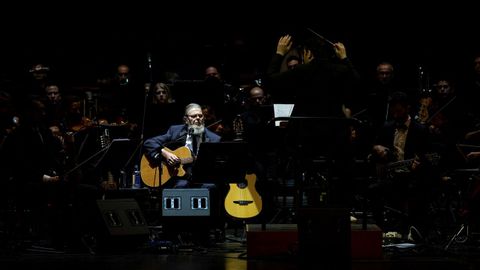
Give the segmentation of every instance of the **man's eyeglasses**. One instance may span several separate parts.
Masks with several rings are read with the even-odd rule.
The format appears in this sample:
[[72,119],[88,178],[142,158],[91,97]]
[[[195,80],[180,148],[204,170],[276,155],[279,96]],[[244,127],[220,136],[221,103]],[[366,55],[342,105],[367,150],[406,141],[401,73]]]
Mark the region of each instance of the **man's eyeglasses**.
[[158,91],[154,93],[157,95],[163,94],[167,94],[167,92],[165,91]]
[[198,117],[199,118],[201,119],[205,116],[202,114],[194,114],[192,115],[187,115],[189,118],[194,119]]

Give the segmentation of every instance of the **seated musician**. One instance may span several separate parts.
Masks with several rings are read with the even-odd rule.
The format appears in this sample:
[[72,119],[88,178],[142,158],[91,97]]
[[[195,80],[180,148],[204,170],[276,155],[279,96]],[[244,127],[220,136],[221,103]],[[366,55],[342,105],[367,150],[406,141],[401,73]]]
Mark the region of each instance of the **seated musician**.
[[[165,134],[157,136],[147,139],[143,144],[147,159],[153,164],[159,164],[163,161],[169,166],[175,166],[181,163],[181,158],[171,151],[179,147],[184,146],[189,149],[191,156],[195,157],[201,142],[219,142],[222,138],[205,127],[204,122],[204,117],[201,106],[195,103],[191,103],[185,107],[184,124],[176,125],[172,125]],[[190,179],[191,167],[188,163],[183,167],[187,170],[187,174],[185,178],[179,179],[172,179],[173,181],[169,181],[165,184],[176,188],[187,187],[191,186]]]
[[0,170],[4,193],[11,202],[12,211],[16,216],[14,220],[19,224],[6,224],[16,227],[15,237],[22,237],[13,239],[18,240],[26,236],[29,241],[46,240],[46,244],[50,243],[53,248],[63,249],[67,239],[69,226],[68,221],[65,214],[68,208],[69,198],[69,187],[67,182],[60,176],[64,174],[65,154],[61,140],[49,129],[46,117],[45,105],[39,98],[30,98],[19,103],[20,107],[18,125],[7,135],[0,148]]
[[404,92],[394,92],[391,97],[389,105],[392,121],[386,123],[379,132],[372,150],[372,156],[377,162],[378,183],[370,187],[369,194],[372,202],[374,218],[382,229],[408,229],[408,227],[398,228],[388,228],[387,224],[383,224],[384,219],[383,214],[384,206],[387,206],[404,216],[408,216],[407,225],[414,226],[423,233],[425,230],[430,190],[432,189],[431,180],[426,170],[429,163],[425,155],[429,147],[428,138],[428,130],[422,125],[414,121],[409,114],[408,98]]
[[[220,211],[220,201],[217,193],[215,184],[206,183],[200,184],[196,183],[192,183],[192,163],[185,164],[182,160],[186,159],[185,151],[177,151],[183,147],[186,147],[194,160],[199,148],[199,145],[203,142],[220,142],[221,137],[216,134],[205,127],[204,122],[204,117],[201,106],[195,103],[191,103],[185,107],[184,120],[184,124],[170,126],[167,133],[147,139],[144,143],[144,150],[147,158],[151,164],[159,164],[162,162],[170,166],[183,166],[185,173],[182,177],[174,176],[164,184],[164,187],[179,188],[208,188],[210,192],[211,216],[216,217],[208,222],[219,223],[213,226],[219,228],[220,224],[224,223],[219,215]],[[194,226],[187,226],[186,230],[193,233],[193,237],[192,241],[202,245],[209,245],[210,225],[202,226],[198,223]],[[171,227],[171,231],[176,231],[181,234],[183,229],[177,223]]]

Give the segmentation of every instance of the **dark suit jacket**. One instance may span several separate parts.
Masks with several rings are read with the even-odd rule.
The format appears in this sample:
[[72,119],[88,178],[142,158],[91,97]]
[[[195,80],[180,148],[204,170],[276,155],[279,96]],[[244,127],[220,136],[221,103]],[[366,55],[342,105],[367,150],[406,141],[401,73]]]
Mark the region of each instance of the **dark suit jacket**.
[[[146,140],[143,145],[145,154],[150,161],[156,163],[160,162],[161,156],[161,148],[167,147],[173,150],[178,147],[185,145],[188,129],[188,125],[182,124],[184,125],[172,125],[165,134],[153,137]],[[205,128],[204,138],[203,142],[220,142],[221,137],[209,130]]]
[[[312,62],[300,65],[294,69],[283,72],[272,73],[276,70],[280,70],[280,67],[269,67],[269,74],[267,74],[266,83],[271,92],[273,97],[278,97],[282,101],[288,101],[296,104],[292,113],[293,116],[343,116],[342,109],[342,105],[345,104],[350,107],[352,92],[354,85],[358,82],[359,76],[349,59],[337,60],[315,58]],[[278,65],[279,60],[275,58],[271,65]]]

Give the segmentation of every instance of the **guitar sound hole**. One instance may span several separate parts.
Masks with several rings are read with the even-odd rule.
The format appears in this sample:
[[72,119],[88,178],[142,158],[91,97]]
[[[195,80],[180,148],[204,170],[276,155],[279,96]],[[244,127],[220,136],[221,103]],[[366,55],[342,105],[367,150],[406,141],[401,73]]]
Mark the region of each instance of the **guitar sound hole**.
[[237,186],[241,189],[243,189],[247,187],[247,183],[245,182],[239,182],[241,183],[237,183]]

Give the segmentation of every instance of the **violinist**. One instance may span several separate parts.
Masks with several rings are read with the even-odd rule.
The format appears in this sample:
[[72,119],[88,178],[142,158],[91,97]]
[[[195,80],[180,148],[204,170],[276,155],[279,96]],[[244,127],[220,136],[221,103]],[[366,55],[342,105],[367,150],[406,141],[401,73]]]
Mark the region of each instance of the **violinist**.
[[67,130],[71,132],[78,132],[87,128],[92,125],[92,120],[82,114],[82,104],[79,98],[73,97],[67,102],[67,107],[65,115],[66,125]]
[[228,126],[225,126],[222,119],[218,119],[217,116],[216,112],[211,105],[203,105],[202,108],[202,113],[204,114],[205,120],[205,125],[215,133],[223,137],[226,137],[231,131]]
[[443,77],[439,77],[434,81],[430,104],[426,108],[426,116],[423,122],[428,128],[431,138],[433,150],[442,156],[442,168],[447,168],[453,166],[458,161],[457,158],[455,145],[464,133],[462,125],[460,102],[457,98],[456,91],[451,79]]
[[431,115],[429,113],[428,122],[425,124],[428,124],[429,129],[435,133],[443,132],[447,128],[450,123],[451,119],[448,119],[451,115],[453,113],[451,108],[453,108],[455,104],[456,96],[455,90],[450,80],[446,79],[439,79],[434,85],[435,90],[434,95],[435,93],[434,100],[432,99],[430,111]]

